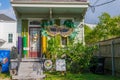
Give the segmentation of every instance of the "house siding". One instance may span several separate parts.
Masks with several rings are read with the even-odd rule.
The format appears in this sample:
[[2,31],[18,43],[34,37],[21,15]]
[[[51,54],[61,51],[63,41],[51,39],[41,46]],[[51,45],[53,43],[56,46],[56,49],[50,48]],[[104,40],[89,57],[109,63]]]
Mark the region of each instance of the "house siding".
[[[11,47],[15,46],[16,48],[17,34],[17,23],[15,22],[0,22],[0,39],[6,40],[4,41],[6,42],[2,45],[0,45],[0,49],[11,49]],[[8,34],[13,34],[13,42],[11,43],[8,42]]]

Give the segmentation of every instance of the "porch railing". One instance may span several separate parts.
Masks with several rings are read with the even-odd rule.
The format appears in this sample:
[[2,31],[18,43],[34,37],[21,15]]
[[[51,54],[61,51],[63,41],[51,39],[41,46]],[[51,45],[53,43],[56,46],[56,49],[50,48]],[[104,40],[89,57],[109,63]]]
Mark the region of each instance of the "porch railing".
[[34,3],[38,2],[36,3],[45,2],[87,2],[89,0],[11,0],[11,2],[20,3],[18,2],[22,3],[20,2],[24,3],[29,2],[27,3],[32,3],[36,2]]

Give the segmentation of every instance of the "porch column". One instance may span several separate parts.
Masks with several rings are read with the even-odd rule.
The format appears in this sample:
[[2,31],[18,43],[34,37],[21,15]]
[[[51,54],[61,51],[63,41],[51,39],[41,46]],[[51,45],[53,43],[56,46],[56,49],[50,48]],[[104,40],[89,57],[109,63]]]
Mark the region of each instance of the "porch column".
[[28,44],[28,20],[22,20],[22,37],[23,43],[22,41],[23,45],[23,51],[22,52],[24,57],[28,57],[28,49],[29,51]]

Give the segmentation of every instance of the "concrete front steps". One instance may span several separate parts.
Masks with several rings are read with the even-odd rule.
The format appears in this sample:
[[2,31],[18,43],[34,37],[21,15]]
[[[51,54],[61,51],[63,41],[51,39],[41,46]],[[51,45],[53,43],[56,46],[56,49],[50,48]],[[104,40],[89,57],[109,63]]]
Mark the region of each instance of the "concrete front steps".
[[37,59],[23,59],[19,62],[19,66],[17,75],[13,76],[12,75],[12,80],[42,80],[46,77],[45,76],[43,73],[43,65],[41,60]]

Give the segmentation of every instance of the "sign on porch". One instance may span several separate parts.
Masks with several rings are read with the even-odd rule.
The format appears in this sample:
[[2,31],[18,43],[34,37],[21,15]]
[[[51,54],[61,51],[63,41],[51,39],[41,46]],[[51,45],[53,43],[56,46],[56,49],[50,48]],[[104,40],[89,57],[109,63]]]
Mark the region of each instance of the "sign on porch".
[[65,59],[60,59],[56,60],[56,71],[66,71],[66,66]]

